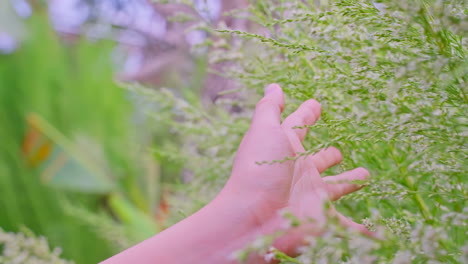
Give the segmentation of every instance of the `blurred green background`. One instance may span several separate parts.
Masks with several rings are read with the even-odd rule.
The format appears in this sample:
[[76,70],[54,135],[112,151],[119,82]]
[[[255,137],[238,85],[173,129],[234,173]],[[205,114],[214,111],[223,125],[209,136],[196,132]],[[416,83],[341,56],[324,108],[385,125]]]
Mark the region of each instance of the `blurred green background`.
[[[148,148],[169,140],[167,128],[150,123],[144,118],[137,96],[116,79],[129,79],[118,75],[129,51],[139,46],[118,30],[125,31],[128,26],[108,21],[95,22],[110,14],[98,13],[100,1],[84,1],[57,15],[51,6],[56,5],[60,7],[61,3],[34,1],[3,1],[0,8],[0,123],[3,127],[0,131],[1,144],[0,151],[0,228],[7,232],[25,232],[45,236],[52,248],[57,247],[63,249],[62,258],[81,263],[96,263],[156,233],[165,225],[166,203],[163,199],[161,189],[162,173],[169,183],[173,177],[177,179],[180,169],[168,162],[162,170],[158,162]],[[67,13],[73,20],[74,12],[80,12],[81,4],[88,8],[78,26],[72,24],[67,29]],[[120,12],[119,1],[108,1],[110,12]],[[93,27],[108,27],[106,33],[89,29]],[[0,263],[9,263],[8,258],[0,258]]]

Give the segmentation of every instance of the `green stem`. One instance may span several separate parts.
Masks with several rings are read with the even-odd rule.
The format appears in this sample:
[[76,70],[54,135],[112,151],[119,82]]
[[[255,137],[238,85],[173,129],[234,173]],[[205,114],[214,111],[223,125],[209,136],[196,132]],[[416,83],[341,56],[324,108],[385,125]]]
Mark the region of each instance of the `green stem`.
[[405,177],[405,181],[406,183],[409,187],[408,188],[413,191],[413,197],[416,202],[416,203],[424,218],[428,221],[432,221],[430,211],[427,205],[424,201],[421,196],[417,191],[417,188],[414,183],[413,178],[409,177],[406,173]]
[[413,198],[417,205],[425,220],[429,222],[433,221],[432,220],[432,219],[429,208],[421,196],[417,191],[417,187],[412,177],[408,175],[406,168],[401,167],[400,164],[396,158],[394,146],[390,144],[390,149],[391,157],[395,163],[395,164],[403,177],[404,177],[404,181],[407,186],[406,186],[412,193]]

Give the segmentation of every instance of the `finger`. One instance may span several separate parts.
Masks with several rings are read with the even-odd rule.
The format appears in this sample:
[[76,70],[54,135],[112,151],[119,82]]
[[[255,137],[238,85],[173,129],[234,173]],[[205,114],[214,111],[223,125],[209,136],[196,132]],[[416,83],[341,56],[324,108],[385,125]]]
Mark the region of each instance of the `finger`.
[[[300,200],[302,200],[304,196],[316,190],[322,191],[328,196],[326,185],[321,177],[310,156],[306,156],[302,157],[295,161],[294,166],[293,177],[292,177],[290,190],[291,198],[296,197]],[[304,151],[301,142],[296,142],[300,147]],[[296,147],[295,149],[296,153],[298,151]],[[298,138],[294,136],[294,138]]]
[[368,236],[373,237],[376,235],[375,233],[367,229],[364,225],[360,224],[359,224],[348,218],[337,212],[336,215],[337,213],[338,220],[341,225],[346,227],[350,229],[364,234]]
[[321,150],[317,153],[312,156],[311,159],[318,171],[321,173],[327,169],[335,165],[339,164],[342,160],[343,157],[341,153],[337,148],[333,147],[329,147]]
[[326,184],[326,186],[330,199],[334,201],[340,198],[345,195],[361,189],[364,185],[360,184],[352,183],[352,181],[360,180],[361,181],[365,180],[369,178],[369,173],[366,169],[362,168],[355,168],[357,169],[350,170],[335,176],[330,176],[322,178]]
[[278,84],[271,84],[266,87],[264,97],[257,103],[252,123],[253,126],[261,125],[268,125],[268,126],[280,124],[280,119],[281,113],[284,107],[284,96],[283,92],[281,88]]
[[293,132],[298,138],[302,142],[307,134],[308,128],[293,128],[298,127],[308,126],[312,125],[319,119],[321,111],[321,106],[315,99],[310,99],[301,104],[297,110],[290,115],[283,121],[282,126],[286,131]]

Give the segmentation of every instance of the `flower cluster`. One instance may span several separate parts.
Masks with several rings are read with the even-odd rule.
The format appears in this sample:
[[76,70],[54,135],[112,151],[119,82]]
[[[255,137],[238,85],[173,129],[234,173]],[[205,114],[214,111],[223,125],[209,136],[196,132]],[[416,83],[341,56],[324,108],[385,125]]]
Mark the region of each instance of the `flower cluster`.
[[31,234],[5,232],[0,228],[0,247],[2,250],[0,256],[0,263],[19,264],[71,264],[73,263],[60,258],[61,250],[58,248],[51,250],[45,238],[43,237],[36,237]]

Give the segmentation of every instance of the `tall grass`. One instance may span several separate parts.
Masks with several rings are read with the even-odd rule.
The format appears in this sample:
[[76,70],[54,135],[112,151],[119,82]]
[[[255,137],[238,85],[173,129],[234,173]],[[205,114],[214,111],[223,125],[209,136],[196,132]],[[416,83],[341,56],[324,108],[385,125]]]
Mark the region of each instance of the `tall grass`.
[[[227,41],[218,46],[216,40],[209,56],[211,61],[232,61],[232,66],[223,70],[222,74],[244,84],[239,96],[246,99],[222,102],[241,106],[245,112],[228,115],[217,107],[205,109],[189,104],[165,91],[147,94],[147,98],[166,105],[167,109],[176,109],[173,115],[156,116],[157,120],[173,125],[186,141],[186,147],[181,154],[172,146],[157,153],[184,162],[194,175],[192,184],[183,189],[174,199],[179,201],[178,208],[191,212],[213,197],[228,177],[231,161],[242,134],[246,131],[251,110],[266,84],[273,82],[280,83],[288,96],[286,114],[294,110],[300,102],[313,97],[322,103],[322,118],[311,130],[305,144],[308,150],[304,155],[308,155],[323,147],[334,145],[342,150],[346,160],[331,172],[338,172],[360,166],[368,168],[373,176],[370,184],[364,189],[337,202],[338,209],[344,214],[386,233],[385,240],[374,240],[367,238],[341,239],[330,235],[342,232],[331,227],[330,234],[315,240],[296,261],[303,263],[461,263],[467,261],[467,164],[467,68],[468,7],[464,1],[372,1],[342,0],[338,1],[253,1],[247,9],[230,12],[235,16],[246,17],[265,29],[259,33],[221,28],[211,32]],[[175,116],[183,122],[175,123],[170,118]],[[190,203],[178,198],[182,195],[189,198]],[[232,43],[227,49],[224,43]]]

